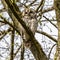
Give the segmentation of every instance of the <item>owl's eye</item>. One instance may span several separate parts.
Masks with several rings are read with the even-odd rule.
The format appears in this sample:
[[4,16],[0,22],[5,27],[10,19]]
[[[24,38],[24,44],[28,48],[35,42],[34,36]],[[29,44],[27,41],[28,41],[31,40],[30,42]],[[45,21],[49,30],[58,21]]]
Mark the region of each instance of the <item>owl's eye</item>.
[[33,11],[30,11],[30,13],[33,13]]
[[27,14],[27,12],[24,13]]

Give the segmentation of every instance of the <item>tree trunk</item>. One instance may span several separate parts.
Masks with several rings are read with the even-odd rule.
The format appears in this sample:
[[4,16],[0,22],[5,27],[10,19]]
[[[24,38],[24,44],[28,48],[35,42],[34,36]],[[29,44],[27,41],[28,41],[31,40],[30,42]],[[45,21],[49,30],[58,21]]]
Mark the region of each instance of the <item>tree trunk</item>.
[[56,49],[57,47],[56,51],[55,60],[60,60],[60,0],[54,0],[54,6],[56,14],[56,18],[58,27],[58,39],[57,46]]

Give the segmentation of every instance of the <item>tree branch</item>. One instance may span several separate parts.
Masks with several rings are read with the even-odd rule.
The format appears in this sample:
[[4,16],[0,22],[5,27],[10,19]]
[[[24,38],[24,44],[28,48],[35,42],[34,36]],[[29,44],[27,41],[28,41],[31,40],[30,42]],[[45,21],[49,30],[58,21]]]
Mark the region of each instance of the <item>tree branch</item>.
[[20,35],[21,35],[19,31],[18,31],[16,27],[14,27],[11,23],[7,21],[4,17],[0,16],[0,18],[4,20],[5,21],[0,21],[1,22],[7,24],[17,31]]
[[43,14],[44,19],[45,17],[47,21],[48,20],[52,25],[58,29],[58,27],[53,23],[45,16]]
[[53,41],[57,43],[57,40],[50,35],[44,32],[37,30],[36,32],[44,35],[51,39]]
[[15,53],[14,54],[14,58],[16,56],[22,46],[21,44]]
[[11,41],[11,49],[10,56],[10,60],[14,60],[14,40],[15,32],[16,31],[12,30]]
[[4,36],[6,36],[10,31],[11,33],[11,28],[10,28],[6,31],[1,31],[0,38],[0,42]]
[[36,2],[38,0],[34,0],[33,2],[28,5],[30,6]]
[[37,13],[39,9],[42,5],[44,1],[45,0],[41,0],[40,4],[39,5],[36,10]]
[[[42,10],[42,13],[44,13],[54,10],[54,7],[50,7],[52,8],[48,8],[44,10]],[[39,10],[39,12],[40,12],[40,11]]]
[[57,45],[55,43],[50,50],[49,55],[48,53],[48,57],[50,60],[50,55],[52,51],[52,49],[55,48],[53,47]]

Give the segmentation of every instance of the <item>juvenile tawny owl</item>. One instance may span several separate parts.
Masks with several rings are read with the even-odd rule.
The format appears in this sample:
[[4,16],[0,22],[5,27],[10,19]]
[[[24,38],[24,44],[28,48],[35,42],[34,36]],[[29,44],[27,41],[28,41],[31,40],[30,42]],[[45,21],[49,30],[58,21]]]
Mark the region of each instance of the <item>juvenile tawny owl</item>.
[[[33,9],[29,9],[27,7],[23,12],[22,16],[23,14],[22,20],[23,18],[23,20],[26,24],[31,30],[34,35],[35,35],[35,33],[37,29],[38,22],[37,21],[37,16],[34,10]],[[26,40],[30,39],[29,38],[28,34],[24,33],[24,39]]]

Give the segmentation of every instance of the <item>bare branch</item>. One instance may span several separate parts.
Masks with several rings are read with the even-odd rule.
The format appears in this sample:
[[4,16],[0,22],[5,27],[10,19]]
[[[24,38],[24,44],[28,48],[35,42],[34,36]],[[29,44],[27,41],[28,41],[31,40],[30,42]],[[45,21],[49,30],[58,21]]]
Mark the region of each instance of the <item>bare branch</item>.
[[39,5],[36,10],[37,13],[39,9],[44,3],[44,0],[41,0],[40,4]]
[[6,10],[5,8],[1,9],[0,8],[0,13],[3,12],[7,11]]
[[30,6],[36,2],[38,0],[34,0],[33,2],[28,5]]
[[48,8],[44,10],[42,10],[42,13],[44,13],[54,10],[54,7],[50,7],[52,8]]
[[51,39],[53,41],[57,43],[57,40],[50,35],[45,32],[44,32],[37,30],[36,32],[44,35]]
[[55,48],[53,47],[57,45],[55,43],[50,50],[49,55],[48,53],[48,57],[50,60],[50,55],[52,51],[52,49]]
[[[39,22],[45,22],[49,20],[43,20]],[[58,21],[56,20],[52,20],[52,19],[49,21]]]
[[[37,17],[41,16],[41,13],[44,14],[44,13],[54,10],[54,7],[50,7],[52,8],[49,8],[45,10],[40,11],[40,10],[37,12],[39,13],[38,16]],[[38,12],[42,12],[40,13]]]
[[0,16],[0,18],[4,20],[5,21],[0,21],[1,22],[7,24],[17,31],[20,35],[21,35],[19,31],[18,32],[17,28],[14,27],[11,23],[7,21],[4,17]]
[[7,24],[4,23],[0,22],[0,27]]
[[48,20],[52,25],[58,29],[58,27],[53,23],[45,16],[43,14],[44,19],[45,17],[47,21]]
[[21,44],[15,53],[14,54],[14,58],[16,56],[20,49],[22,45]]
[[10,60],[14,60],[14,42],[15,30],[12,30],[11,41],[11,49],[10,56]]
[[11,28],[10,28],[6,31],[1,31],[0,40],[4,38],[3,37],[7,35],[11,30]]

